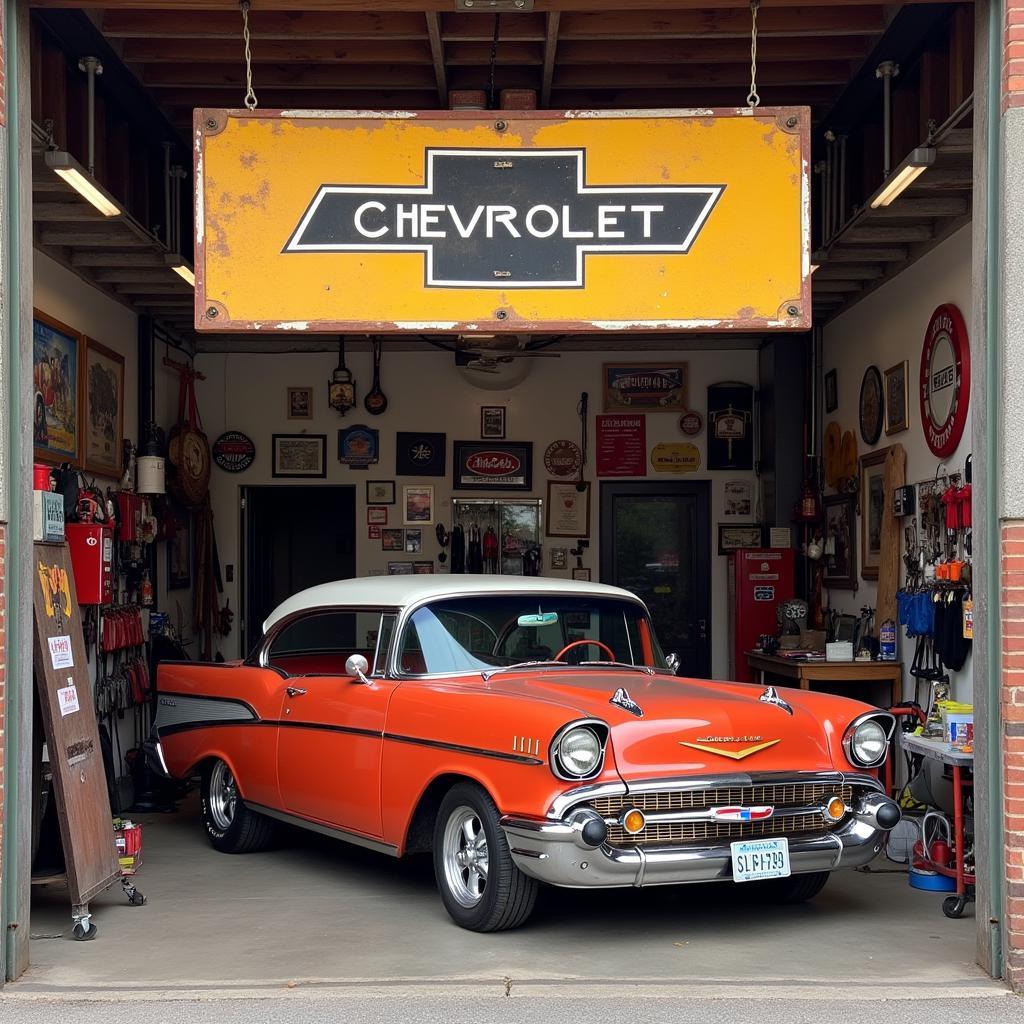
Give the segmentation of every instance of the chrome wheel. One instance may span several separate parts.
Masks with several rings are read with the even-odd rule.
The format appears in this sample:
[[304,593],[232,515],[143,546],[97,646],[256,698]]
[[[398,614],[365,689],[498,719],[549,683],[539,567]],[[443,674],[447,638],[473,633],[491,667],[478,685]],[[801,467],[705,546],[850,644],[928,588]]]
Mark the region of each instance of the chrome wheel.
[[217,761],[210,774],[208,804],[209,812],[215,826],[222,831],[227,831],[234,821],[238,799],[237,786],[230,768],[222,761]]
[[443,857],[445,880],[451,894],[460,906],[468,908],[476,906],[482,898],[486,887],[489,863],[487,838],[481,819],[473,809],[464,805],[456,808],[449,817],[445,829],[443,841]]

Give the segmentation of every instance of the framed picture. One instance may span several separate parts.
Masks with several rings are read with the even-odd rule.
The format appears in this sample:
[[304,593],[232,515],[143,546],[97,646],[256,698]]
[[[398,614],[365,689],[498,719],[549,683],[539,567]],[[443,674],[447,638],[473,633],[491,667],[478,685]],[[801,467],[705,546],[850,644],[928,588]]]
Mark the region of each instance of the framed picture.
[[82,453],[81,420],[81,361],[83,357],[84,337],[71,328],[35,309],[33,323],[33,381],[35,394],[33,412],[34,458],[39,461],[53,463],[69,462],[79,466]]
[[409,575],[414,574],[414,563],[411,561],[388,561],[388,575]]
[[824,393],[825,409],[826,413],[833,413],[838,407],[837,370],[834,369],[827,372],[824,377]]
[[303,478],[326,478],[326,434],[272,434],[272,476],[276,478],[280,477]]
[[866,369],[861,386],[859,404],[859,417],[861,436],[866,444],[873,445],[878,441],[882,431],[884,419],[884,395],[881,374],[877,366],[872,365]]
[[718,554],[723,555],[737,550],[760,547],[762,543],[763,530],[759,524],[727,524],[719,523],[718,528]]
[[506,436],[506,408],[502,406],[482,406],[481,411],[481,418],[480,435],[481,439],[491,439],[504,440]]
[[413,570],[414,574],[434,574],[434,561],[414,561],[413,566]]
[[568,553],[567,548],[562,547],[550,548],[550,567],[554,570],[565,570],[568,566]]
[[188,511],[176,509],[173,511],[175,531],[174,536],[167,544],[167,586],[169,590],[186,588],[191,585],[191,556],[192,552],[191,531],[191,516]]
[[106,477],[119,478],[122,472],[124,401],[124,356],[87,337],[85,341],[83,456],[83,462],[87,471]]
[[396,489],[394,481],[370,480],[366,482],[366,501],[368,505],[394,505],[396,500]]
[[856,533],[856,498],[852,495],[841,494],[824,498],[825,524],[824,528],[823,583],[827,588],[857,590]]
[[575,580],[590,582],[591,580],[591,569],[587,567],[576,567],[572,569],[572,579]]
[[726,382],[709,385],[707,389],[707,470],[752,470],[754,465],[754,386],[741,382]]
[[362,424],[338,429],[338,461],[354,469],[367,469],[369,465],[379,462],[379,431]]
[[454,488],[496,491],[528,491],[532,489],[532,442],[490,444],[482,442],[454,441]]
[[313,420],[313,408],[314,396],[312,387],[305,386],[287,387],[287,418],[291,420]]
[[724,483],[724,505],[723,514],[727,516],[738,516],[749,517],[753,512],[753,485],[751,480],[731,480]]
[[405,537],[404,550],[408,553],[419,553],[422,549],[422,531],[418,528],[405,530]]
[[909,361],[904,361],[885,371],[885,431],[887,436],[907,430],[909,426]]
[[384,528],[381,530],[382,550],[387,551],[405,551],[405,530],[398,528]]
[[408,485],[403,487],[403,521],[405,525],[417,525],[424,524],[428,525],[433,523],[433,510],[434,490],[433,486]]
[[548,480],[547,485],[547,512],[546,535],[551,537],[582,538],[589,537],[590,523],[590,482],[585,482],[581,491],[577,484]]
[[661,363],[606,363],[602,365],[603,412],[629,411],[634,413],[655,412],[685,412],[688,408],[688,363],[665,362]]
[[444,476],[446,472],[446,433],[403,432],[399,431],[396,435],[396,474],[402,476]]
[[860,461],[861,541],[861,577],[866,580],[877,580],[879,573],[882,525],[884,516],[884,485],[885,461],[890,449],[884,448],[862,457]]
[[385,506],[367,506],[367,523],[377,525],[387,525],[388,521],[388,508]]
[[372,524],[368,526],[367,537],[371,540],[380,540],[381,536],[382,526]]

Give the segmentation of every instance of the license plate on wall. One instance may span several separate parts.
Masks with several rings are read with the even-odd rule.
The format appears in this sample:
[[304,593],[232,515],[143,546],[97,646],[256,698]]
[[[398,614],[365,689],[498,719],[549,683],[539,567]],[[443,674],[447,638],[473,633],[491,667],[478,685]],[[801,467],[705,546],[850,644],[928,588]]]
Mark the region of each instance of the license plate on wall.
[[790,876],[791,872],[787,838],[766,840],[735,842],[731,844],[731,853],[733,877],[734,882],[757,881]]

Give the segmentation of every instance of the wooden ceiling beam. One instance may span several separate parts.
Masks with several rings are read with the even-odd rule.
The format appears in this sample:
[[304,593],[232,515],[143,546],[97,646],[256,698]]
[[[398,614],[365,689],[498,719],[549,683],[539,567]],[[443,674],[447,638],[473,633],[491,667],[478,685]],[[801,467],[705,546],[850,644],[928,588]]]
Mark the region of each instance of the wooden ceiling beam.
[[[314,89],[301,91],[293,89],[257,88],[261,109],[399,109],[438,110],[438,97],[433,79],[427,86],[418,90],[365,89],[361,90]],[[161,88],[158,95],[163,107],[177,124],[184,123],[191,135],[192,112],[195,107],[231,108],[241,106],[244,89],[239,87],[219,86],[199,89],[188,87]]]
[[[47,8],[69,8],[118,10],[166,8],[170,0],[33,0],[33,6]],[[608,6],[620,11],[651,10],[700,10],[709,7],[709,0],[609,0]],[[375,10],[382,13],[436,11],[442,12],[451,10],[453,0],[375,0]],[[365,12],[367,0],[302,0],[303,8],[310,11],[351,12]],[[218,11],[237,10],[237,0],[175,0],[175,10]],[[588,11],[594,8],[594,0],[534,0],[534,11]],[[826,6],[841,8],[878,7],[878,0],[803,0],[807,8]],[[261,0],[260,11],[294,11],[295,0]],[[750,0],[710,0],[719,9],[748,10]],[[769,10],[792,5],[792,0],[761,0],[762,9]],[[927,3],[931,0],[903,0],[909,3]],[[513,13],[510,17],[521,16]]]
[[[498,48],[495,59],[496,65],[542,65],[544,58],[544,45],[533,42],[510,42],[502,40]],[[448,66],[489,65],[491,42],[451,42],[445,44],[445,59]]]
[[429,41],[429,48],[435,76],[440,105],[445,108],[448,104],[448,97],[447,76],[445,62],[445,50],[440,31],[440,20],[436,12],[428,11],[425,16]]
[[552,12],[547,15],[546,24],[545,41],[543,51],[543,65],[540,98],[540,107],[545,108],[550,108],[552,85],[558,46],[559,25],[561,16],[559,12]]
[[167,267],[163,255],[140,253],[136,251],[116,252],[97,252],[86,250],[73,254],[70,261],[72,266],[80,269],[102,267],[130,267],[134,268],[145,267]]
[[[560,66],[556,68],[553,89],[600,88],[665,88],[699,86],[750,86],[750,62],[743,64],[658,66],[626,65]],[[807,61],[778,65],[769,64],[758,67],[758,85],[844,85],[849,79],[851,70],[847,62]],[[737,104],[744,98],[738,96]]]
[[[412,89],[436,89],[436,82],[433,68],[428,66],[334,65],[257,65],[254,69],[254,85],[258,95],[268,89],[305,90],[320,88],[333,89],[380,89],[389,91]],[[152,64],[143,66],[139,77],[144,86],[154,90],[185,87],[196,90],[221,87],[244,88],[244,68],[240,61],[234,65],[190,64]]]
[[[750,50],[749,40],[736,38],[613,40],[562,40],[558,52],[558,65],[620,63],[652,64],[749,62]],[[758,64],[783,61],[839,59],[848,61],[863,60],[870,47],[870,36],[845,35],[812,39],[805,37],[769,37],[758,42]]]
[[[432,64],[431,44],[427,41],[384,38],[369,40],[315,39],[253,40],[254,58],[258,58],[257,68],[263,63],[357,63]],[[197,39],[150,37],[125,39],[122,46],[122,59],[128,63],[219,63],[236,64],[239,60],[238,40],[214,38]]]

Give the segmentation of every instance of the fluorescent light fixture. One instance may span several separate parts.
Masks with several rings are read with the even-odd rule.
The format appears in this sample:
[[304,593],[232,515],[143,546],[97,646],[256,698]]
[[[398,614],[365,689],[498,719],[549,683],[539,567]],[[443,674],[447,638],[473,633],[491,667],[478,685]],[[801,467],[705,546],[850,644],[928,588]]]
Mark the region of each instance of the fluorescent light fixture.
[[46,152],[45,157],[46,164],[71,187],[107,218],[121,215],[122,211],[119,205],[69,153],[55,150]]
[[165,254],[165,261],[168,267],[176,273],[189,285],[194,288],[195,284],[195,275],[192,265],[180,255],[176,253]]
[[875,209],[888,206],[900,195],[935,161],[936,151],[934,147],[917,147],[909,155],[891,174],[882,186],[870,200],[870,208]]

